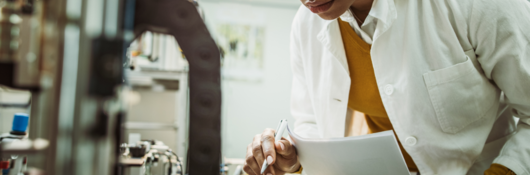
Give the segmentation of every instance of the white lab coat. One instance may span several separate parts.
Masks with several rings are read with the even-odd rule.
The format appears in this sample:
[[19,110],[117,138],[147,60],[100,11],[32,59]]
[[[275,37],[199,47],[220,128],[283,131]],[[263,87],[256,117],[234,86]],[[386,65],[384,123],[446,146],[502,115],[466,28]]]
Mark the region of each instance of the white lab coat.
[[[395,130],[404,147],[414,160],[422,174],[481,174],[494,162],[506,166],[519,175],[530,175],[530,4],[524,0],[376,0],[378,7],[386,9],[374,15],[379,19],[373,38],[371,57],[382,101]],[[345,121],[350,85],[349,70],[337,20],[324,20],[302,6],[293,21],[291,39],[291,46],[293,78],[291,110],[295,120],[295,132],[301,136],[321,138],[344,137]],[[516,128],[512,115],[521,118]]]

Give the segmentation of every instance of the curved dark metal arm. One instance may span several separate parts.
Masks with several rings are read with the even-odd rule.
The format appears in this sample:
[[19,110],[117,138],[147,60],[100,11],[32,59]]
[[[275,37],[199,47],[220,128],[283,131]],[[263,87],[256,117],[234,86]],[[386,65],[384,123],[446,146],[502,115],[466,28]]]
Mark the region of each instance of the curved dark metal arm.
[[195,6],[186,0],[136,0],[135,16],[134,23],[134,32],[137,37],[146,30],[173,35],[182,49],[189,63],[190,107],[189,135],[188,173],[194,175],[198,175],[219,174],[219,163],[221,152],[221,120],[220,116],[221,106],[220,71],[220,56],[218,48],[207,29]]

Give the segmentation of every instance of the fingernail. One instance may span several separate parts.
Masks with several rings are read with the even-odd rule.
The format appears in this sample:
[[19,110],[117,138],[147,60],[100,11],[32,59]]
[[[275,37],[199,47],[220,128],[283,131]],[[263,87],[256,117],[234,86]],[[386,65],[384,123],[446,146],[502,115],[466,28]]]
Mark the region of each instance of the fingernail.
[[273,158],[270,156],[268,156],[267,159],[267,164],[270,165],[272,164]]
[[285,150],[285,146],[282,142],[278,142],[280,143],[281,150]]
[[267,175],[272,175],[272,173],[267,173]]

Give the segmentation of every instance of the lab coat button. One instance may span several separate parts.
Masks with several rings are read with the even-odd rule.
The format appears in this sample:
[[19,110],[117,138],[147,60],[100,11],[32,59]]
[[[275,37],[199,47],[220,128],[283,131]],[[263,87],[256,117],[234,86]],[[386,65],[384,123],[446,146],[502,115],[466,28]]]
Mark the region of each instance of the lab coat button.
[[389,84],[390,85],[386,85],[384,88],[384,90],[385,94],[390,95],[392,94],[394,90],[393,86]]
[[417,139],[416,138],[411,136],[412,137],[407,137],[405,141],[405,143],[409,146],[413,146],[417,143]]

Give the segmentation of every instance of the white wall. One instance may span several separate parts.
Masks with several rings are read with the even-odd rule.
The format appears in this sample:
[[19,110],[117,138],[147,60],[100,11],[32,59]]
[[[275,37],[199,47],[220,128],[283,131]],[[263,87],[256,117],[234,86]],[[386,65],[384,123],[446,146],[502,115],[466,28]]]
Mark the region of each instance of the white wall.
[[[280,4],[264,5],[233,1],[229,3],[206,1],[199,1],[204,11],[207,25],[212,26],[216,23],[217,15],[232,11],[239,11],[253,13],[248,15],[255,16],[259,16],[261,22],[265,27],[264,64],[264,76],[260,82],[249,82],[230,80],[223,80],[222,85],[223,96],[222,117],[222,146],[223,156],[229,158],[244,158],[247,145],[251,142],[254,135],[260,133],[266,128],[276,128],[280,119],[288,119],[292,128],[294,120],[290,114],[289,106],[290,102],[291,74],[289,52],[289,37],[292,20],[297,10],[297,5],[284,5]],[[243,21],[248,20],[248,16],[244,14],[240,16]]]

